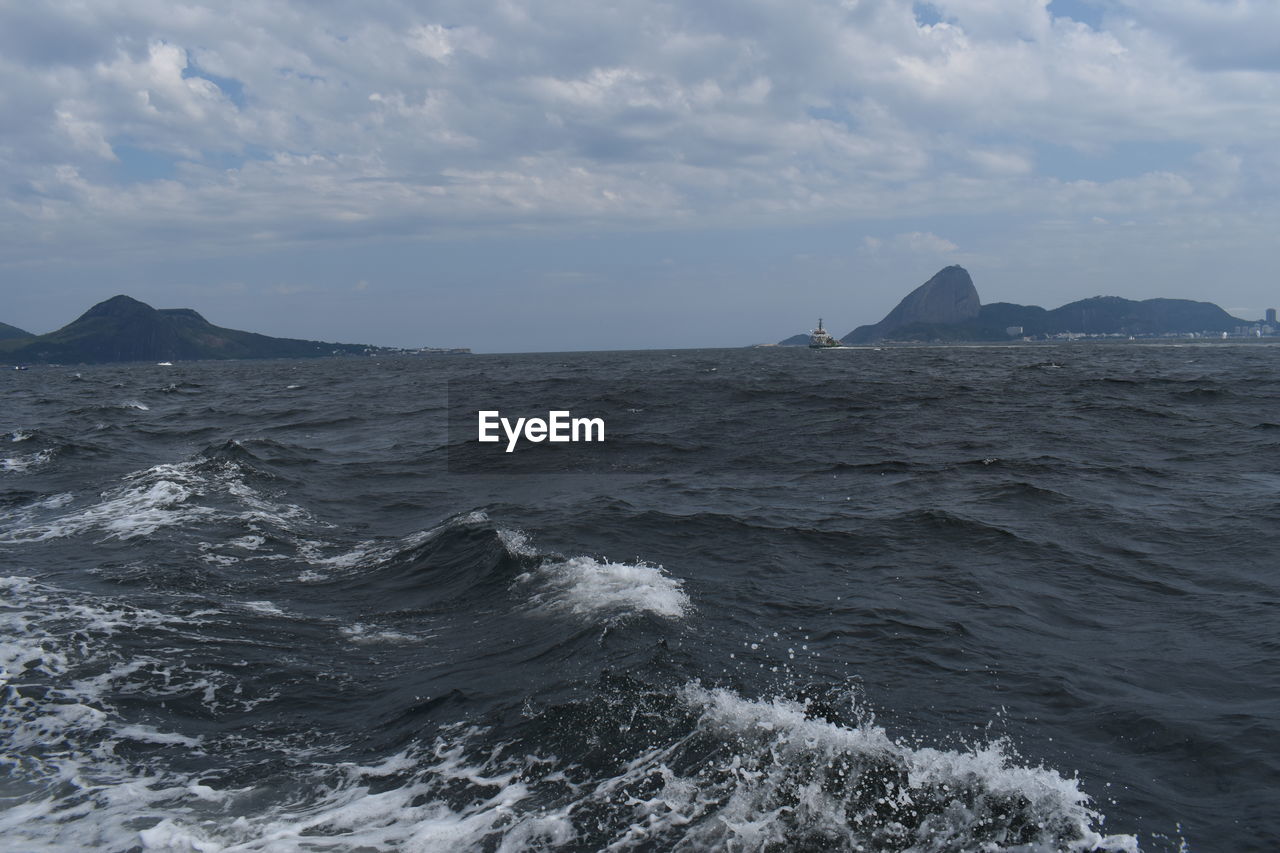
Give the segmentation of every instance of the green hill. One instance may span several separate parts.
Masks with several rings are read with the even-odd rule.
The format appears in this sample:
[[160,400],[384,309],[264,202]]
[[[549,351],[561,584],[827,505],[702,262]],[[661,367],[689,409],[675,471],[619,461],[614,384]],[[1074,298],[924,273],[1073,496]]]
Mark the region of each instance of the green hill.
[[176,360],[310,357],[367,353],[371,348],[363,345],[330,343],[273,337],[215,326],[191,309],[156,309],[131,297],[119,295],[94,306],[73,322],[51,333],[22,339],[0,340],[0,357],[11,362],[93,363],[128,361],[172,361]]
[[36,337],[31,333],[27,332],[17,327],[0,322],[0,341]]

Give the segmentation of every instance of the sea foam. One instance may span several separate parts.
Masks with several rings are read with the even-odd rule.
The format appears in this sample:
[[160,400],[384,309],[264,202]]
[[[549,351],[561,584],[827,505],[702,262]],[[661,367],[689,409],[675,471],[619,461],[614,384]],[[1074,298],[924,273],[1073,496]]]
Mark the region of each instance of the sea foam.
[[54,454],[51,449],[45,449],[34,453],[15,456],[0,459],[0,471],[6,471],[20,473],[45,464],[53,458]]
[[566,612],[582,617],[621,616],[644,613],[672,620],[679,619],[692,609],[690,599],[683,589],[683,581],[668,574],[662,567],[640,562],[634,564],[599,561],[587,555],[567,559],[546,561],[534,571],[520,576],[516,582],[530,584],[537,590],[530,596],[530,603],[543,611]]
[[[315,799],[228,821],[194,821],[175,807],[138,837],[144,849],[274,851],[367,849],[371,851],[411,850],[426,853],[478,850],[514,851],[557,848],[614,850],[649,849],[764,851],[795,849],[871,850],[902,853],[1137,853],[1136,838],[1102,834],[1095,828],[1100,819],[1075,781],[1046,768],[1018,765],[998,742],[956,751],[906,746],[869,721],[852,728],[815,717],[804,703],[782,698],[749,699],[730,691],[687,684],[667,712],[688,716],[693,728],[619,758],[617,773],[598,775],[555,755],[533,755],[509,743],[496,747],[481,727],[448,726],[431,744],[416,745],[372,764],[341,763],[313,770]],[[626,718],[634,722],[642,700]],[[603,732],[583,731],[588,739]]]
[[[309,512],[295,505],[270,501],[246,483],[242,469],[234,463],[212,463],[206,460],[193,460],[180,463],[159,465],[127,475],[120,484],[103,492],[96,501],[65,514],[35,522],[29,519],[0,531],[0,543],[36,542],[93,533],[108,539],[128,540],[151,535],[162,529],[186,526],[215,519],[235,519],[251,525],[264,524],[287,530],[299,520],[310,521]],[[242,538],[229,543],[242,547],[247,540]]]

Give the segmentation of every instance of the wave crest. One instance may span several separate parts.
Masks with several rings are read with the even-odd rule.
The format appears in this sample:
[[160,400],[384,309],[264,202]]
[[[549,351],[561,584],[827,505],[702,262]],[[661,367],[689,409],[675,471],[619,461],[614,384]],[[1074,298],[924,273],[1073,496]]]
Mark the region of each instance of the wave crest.
[[680,619],[693,608],[680,579],[670,576],[662,567],[640,562],[633,564],[599,561],[586,555],[570,558],[546,560],[533,572],[522,575],[517,582],[534,586],[537,590],[528,599],[536,608],[551,612],[566,612],[585,617],[620,616],[645,613],[672,620]]

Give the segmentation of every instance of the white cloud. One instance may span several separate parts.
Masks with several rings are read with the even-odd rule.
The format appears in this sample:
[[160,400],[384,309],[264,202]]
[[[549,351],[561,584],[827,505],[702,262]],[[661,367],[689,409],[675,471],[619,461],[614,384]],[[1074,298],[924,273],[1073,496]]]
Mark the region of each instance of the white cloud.
[[1042,40],[1048,35],[1053,21],[1047,10],[1049,0],[933,0],[932,5],[969,35],[977,38],[998,41],[1007,41],[1023,39]]
[[[0,177],[11,190],[0,201],[1,243],[9,258],[30,261],[55,249],[66,254],[345,240],[535,229],[692,227],[968,215],[1205,221],[1212,210],[1235,211],[1245,198],[1264,223],[1277,217],[1258,189],[1275,180],[1273,141],[1280,126],[1280,80],[1255,56],[1248,72],[1207,71],[1188,38],[1199,30],[1252,43],[1275,30],[1275,4],[1183,0],[1121,7],[1101,31],[1050,14],[1046,0],[938,0],[939,24],[920,24],[909,1],[675,4],[630,0],[606,5],[570,0],[332,6],[243,2],[173,4],[138,1],[0,11],[1,110],[7,132]],[[1181,164],[1122,163],[1121,173],[1091,180],[1058,178],[1038,149],[1051,145],[1106,159],[1120,147],[1173,143],[1203,152]],[[922,251],[953,252],[956,244],[908,223]],[[124,144],[155,160],[150,172],[114,156]],[[49,32],[77,40],[75,52],[63,50]]]
[[108,160],[117,159],[111,147],[106,141],[102,127],[99,123],[78,117],[67,109],[57,109],[55,113],[58,126],[63,130],[76,147]]
[[1276,39],[1280,28],[1280,5],[1270,0],[1162,0],[1158,3],[1120,0],[1124,17],[1137,26],[1152,31],[1168,39],[1196,64],[1211,69],[1245,69],[1273,71],[1280,70],[1280,42]]
[[931,232],[911,232],[895,235],[892,242],[898,247],[917,254],[926,254],[941,255],[957,251],[959,247],[954,243]]

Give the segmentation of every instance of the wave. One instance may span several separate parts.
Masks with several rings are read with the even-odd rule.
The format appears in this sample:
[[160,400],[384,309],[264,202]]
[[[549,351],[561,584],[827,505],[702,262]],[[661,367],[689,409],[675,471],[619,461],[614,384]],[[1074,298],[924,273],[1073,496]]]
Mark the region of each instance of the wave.
[[89,534],[100,535],[103,540],[134,540],[166,529],[183,528],[215,520],[233,520],[250,525],[266,524],[279,529],[290,530],[298,519],[310,520],[310,514],[298,505],[272,501],[249,484],[260,472],[233,461],[199,458],[185,462],[159,465],[124,476],[122,483],[102,493],[96,501],[62,514],[34,522],[29,512],[0,531],[0,543],[37,542]]
[[266,438],[230,439],[220,444],[208,445],[197,456],[202,459],[231,462],[250,465],[256,474],[289,480],[287,473],[290,468],[309,465],[318,461],[311,452]]
[[[118,705],[142,695],[159,704],[193,705],[206,714],[240,714],[263,699],[246,697],[237,679],[221,671],[170,658],[165,648],[193,637],[193,629],[209,623],[213,611],[194,610],[172,615],[114,599],[94,598],[19,577],[0,577],[0,693],[0,765],[7,766],[5,808],[0,810],[0,834],[13,849],[35,850],[93,849],[124,850],[137,848],[136,820],[153,809],[164,811],[192,795],[197,781],[167,765],[173,746],[200,756],[207,748],[203,735],[175,732],[153,715],[129,718]],[[151,651],[127,654],[109,640],[117,634],[148,635]]]
[[526,533],[496,525],[482,509],[456,515],[437,526],[389,543],[365,542],[351,550],[328,557],[311,556],[305,581],[374,602],[394,602],[394,611],[454,611],[468,603],[493,602],[509,593],[524,601],[533,611],[612,623],[640,613],[677,621],[693,609],[681,579],[672,577],[661,567],[642,562],[618,563],[587,556],[567,556],[537,551]]
[[30,454],[0,458],[0,471],[21,473],[45,464],[53,459],[55,452],[51,449],[47,448]]
[[372,606],[381,602],[383,611],[454,609],[462,602],[499,595],[514,578],[527,570],[538,561],[536,554],[511,547],[514,535],[495,526],[484,511],[470,511],[453,516],[435,527],[387,543],[365,542],[343,552],[324,557],[317,552],[308,555],[308,582],[322,588],[368,600]]
[[1224,388],[1204,387],[1196,387],[1185,390],[1174,392],[1172,396],[1179,399],[1199,402],[1224,399],[1234,396],[1230,390]]
[[670,576],[661,566],[654,566],[641,562],[633,564],[599,561],[586,555],[562,560],[546,560],[532,572],[521,575],[515,582],[534,588],[528,602],[537,609],[553,613],[567,613],[591,619],[606,617],[618,618],[643,613],[676,621],[693,609],[681,580]]
[[[231,821],[195,820],[176,806],[136,835],[145,848],[266,850],[619,850],[642,849],[767,851],[832,849],[924,853],[1039,851],[1135,853],[1138,845],[1132,836],[1101,834],[1101,818],[1075,780],[1043,767],[1019,764],[1008,743],[996,742],[949,750],[904,744],[865,715],[855,724],[828,721],[809,703],[785,698],[749,699],[729,690],[692,683],[664,691],[616,676],[591,699],[550,708],[527,723],[523,737],[497,742],[486,727],[461,724],[444,728],[433,740],[369,762],[338,762],[312,771],[306,785],[315,795],[309,802],[278,804]],[[185,800],[229,798],[236,794],[206,786]]]
[[143,412],[150,411],[150,406],[136,398],[112,403],[95,403],[81,406],[69,410],[69,414],[84,417],[95,415],[102,416],[107,416],[112,413],[132,411]]
[[200,383],[189,381],[180,381],[170,383],[157,389],[160,393],[197,394],[201,393],[206,386]]
[[101,455],[104,451],[96,445],[82,440],[75,441],[43,429],[33,428],[29,429],[16,429],[0,438],[0,447],[7,445],[20,445],[11,449],[12,456],[0,456],[0,471],[23,473],[46,466],[51,462],[69,457]]

